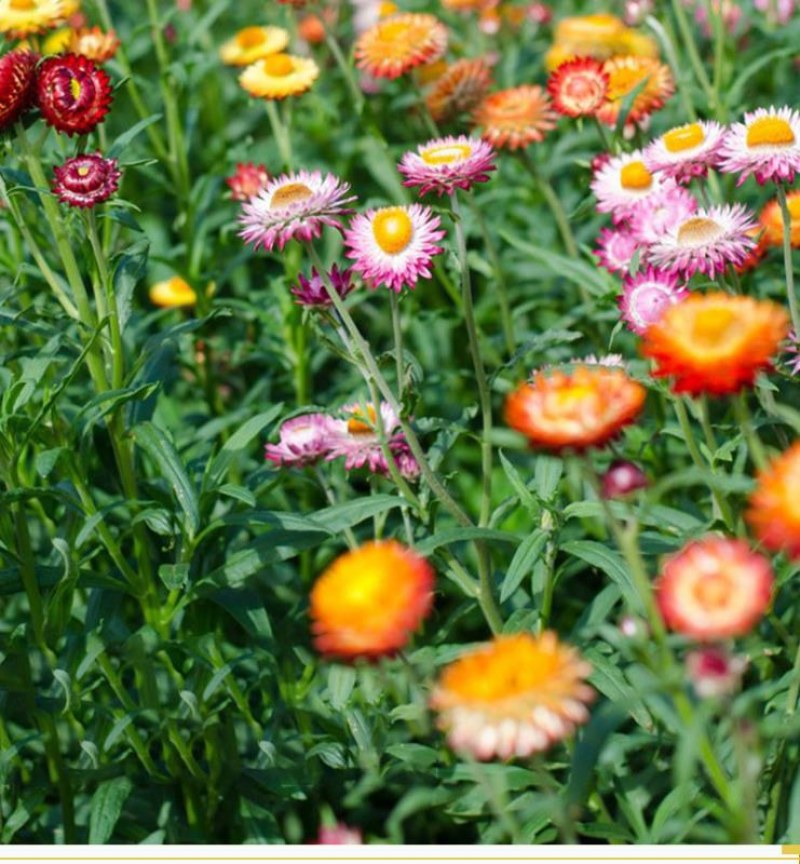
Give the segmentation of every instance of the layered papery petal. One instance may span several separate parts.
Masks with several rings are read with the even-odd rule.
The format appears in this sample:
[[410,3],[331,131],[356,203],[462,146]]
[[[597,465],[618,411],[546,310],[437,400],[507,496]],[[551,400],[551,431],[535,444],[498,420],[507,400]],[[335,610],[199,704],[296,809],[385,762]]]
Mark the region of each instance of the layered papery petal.
[[419,186],[421,196],[431,191],[439,195],[451,194],[457,189],[469,190],[474,184],[489,181],[490,173],[496,169],[494,149],[487,142],[462,135],[435,139],[419,146],[415,152],[406,153],[397,168],[404,177],[404,186]]
[[739,175],[739,186],[752,174],[760,185],[769,181],[777,183],[792,183],[800,169],[800,112],[788,107],[763,109],[745,114],[744,122],[733,124],[721,149],[720,167],[722,171]]

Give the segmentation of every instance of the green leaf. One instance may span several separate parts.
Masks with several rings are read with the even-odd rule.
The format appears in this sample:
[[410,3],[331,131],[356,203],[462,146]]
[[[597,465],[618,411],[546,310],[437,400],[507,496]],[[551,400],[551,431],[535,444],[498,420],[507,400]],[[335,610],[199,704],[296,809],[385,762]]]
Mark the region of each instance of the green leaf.
[[346,706],[348,702],[356,681],[356,671],[352,667],[340,665],[334,665],[329,669],[328,676],[328,691],[331,705],[335,710],[340,711]]
[[120,777],[101,784],[93,795],[90,807],[89,822],[89,844],[98,845],[106,844],[110,839],[121,814],[123,806],[133,789],[133,784],[127,777]]
[[339,534],[347,528],[351,528],[374,516],[405,504],[405,500],[399,496],[381,495],[371,495],[354,500],[340,503],[319,511],[313,514],[313,522],[317,525],[333,534]]
[[517,495],[521,503],[529,512],[533,513],[537,512],[538,508],[536,501],[532,493],[528,488],[518,470],[508,459],[500,449],[499,456],[505,474]]
[[535,562],[541,555],[548,541],[549,533],[541,529],[537,529],[520,544],[513,557],[501,586],[500,599],[501,603],[513,595],[524,579],[531,571]]
[[640,599],[630,576],[626,562],[617,552],[598,542],[586,540],[575,540],[564,543],[561,547],[561,551],[578,558],[605,573],[620,589],[624,598],[641,613],[645,612]]
[[439,531],[417,545],[417,551],[423,555],[428,555],[441,546],[446,546],[461,542],[466,542],[478,540],[509,543],[518,543],[518,537],[511,533],[487,528],[465,527],[463,528],[452,528]]
[[164,564],[159,567],[158,574],[164,584],[170,591],[179,590],[185,587],[188,581],[190,565],[186,563],[180,564]]

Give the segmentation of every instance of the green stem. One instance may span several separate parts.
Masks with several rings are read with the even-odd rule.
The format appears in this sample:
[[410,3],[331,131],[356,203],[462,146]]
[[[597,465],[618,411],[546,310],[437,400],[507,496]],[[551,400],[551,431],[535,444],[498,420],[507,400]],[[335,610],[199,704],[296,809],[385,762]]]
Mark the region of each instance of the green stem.
[[656,35],[663,49],[676,81],[681,82],[681,86],[677,88],[686,116],[693,121],[697,120],[698,116],[689,92],[689,88],[683,85],[682,80],[684,76],[685,68],[678,58],[673,38],[667,33],[661,22],[653,16],[647,16],[646,21],[647,25]]
[[[337,502],[336,494],[324,473],[320,468],[319,465],[314,465],[314,474],[330,505],[334,506]],[[348,527],[344,529],[344,534],[347,542],[350,549],[357,549],[358,543],[351,528]]]
[[791,236],[792,220],[788,205],[785,187],[781,184],[777,184],[777,195],[782,215],[783,225],[783,245],[787,295],[793,328],[797,338],[800,338],[800,309],[795,291]]
[[396,365],[398,399],[402,405],[404,393],[404,380],[405,376],[404,369],[404,358],[403,341],[402,322],[400,314],[398,296],[395,291],[390,291],[390,297]]
[[281,160],[285,171],[291,171],[292,165],[291,145],[288,132],[283,123],[275,101],[267,99],[265,104],[273,135],[276,142]]
[[87,216],[88,235],[97,266],[100,284],[99,290],[95,293],[98,309],[103,309],[103,318],[108,314],[111,337],[111,354],[112,380],[111,385],[113,389],[121,389],[124,383],[125,363],[124,348],[122,339],[116,295],[103,248],[98,232],[94,210],[90,210]]
[[688,20],[682,0],[672,0],[672,8],[685,46],[697,81],[703,90],[709,103],[713,108],[714,96],[714,91],[702,62],[695,39],[694,30]]
[[769,463],[765,448],[755,428],[747,402],[747,398],[744,392],[740,392],[733,401],[734,412],[738,422],[744,433],[753,462],[759,470],[765,469]]
[[[535,181],[539,189],[542,193],[555,220],[567,254],[573,258],[579,258],[578,246],[570,226],[568,219],[558,196],[549,181],[542,177],[525,148],[516,152],[522,163]],[[584,298],[585,303],[589,300],[588,293]],[[584,288],[581,295],[585,294]]]
[[322,23],[326,43],[345,80],[347,86],[352,98],[356,114],[360,117],[364,107],[365,97],[355,77],[353,69],[345,57],[334,34],[330,30],[325,20],[324,10],[320,10],[319,19]]

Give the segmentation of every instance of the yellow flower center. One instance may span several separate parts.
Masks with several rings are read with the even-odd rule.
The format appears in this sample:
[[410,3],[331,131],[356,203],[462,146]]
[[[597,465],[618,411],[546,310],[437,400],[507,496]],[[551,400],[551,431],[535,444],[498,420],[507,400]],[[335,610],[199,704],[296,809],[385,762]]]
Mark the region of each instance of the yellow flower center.
[[730,581],[722,572],[702,577],[695,586],[693,591],[695,598],[700,605],[707,609],[724,607],[728,604],[731,594],[731,586]]
[[290,55],[279,53],[268,57],[262,61],[262,67],[264,72],[268,75],[274,77],[284,77],[290,74],[294,71],[294,63]]
[[78,79],[74,77],[70,79],[70,89],[73,97],[76,101],[80,98],[82,90],[81,85]]
[[239,46],[244,49],[248,49],[253,48],[261,44],[265,41],[265,34],[261,27],[253,26],[241,30],[236,36],[236,41]]
[[387,41],[393,41],[404,38],[407,34],[409,30],[409,24],[405,21],[392,21],[390,20],[381,26],[380,33],[381,38]]
[[583,384],[573,384],[562,388],[552,393],[552,397],[554,406],[558,413],[566,414],[576,409],[587,400],[592,399],[596,396],[596,391],[593,387]]
[[84,177],[88,176],[90,172],[90,168],[87,166],[82,166],[77,169],[77,173],[80,177]]
[[642,161],[634,161],[624,166],[621,171],[620,180],[622,187],[629,190],[645,190],[651,187],[653,180],[653,176]]
[[16,11],[28,11],[36,9],[36,2],[33,0],[11,0],[10,7]]
[[379,247],[387,254],[394,255],[404,251],[412,240],[414,231],[412,222],[407,212],[401,207],[394,207],[381,210],[373,218],[373,235]]
[[743,323],[740,317],[731,309],[726,309],[715,306],[707,309],[698,310],[692,323],[691,334],[691,341],[698,348],[702,350],[711,350],[719,348],[738,337],[743,332]]
[[312,196],[313,192],[309,187],[301,183],[288,183],[275,191],[272,196],[270,204],[270,209],[279,209],[305,200]]
[[388,17],[398,12],[398,8],[396,4],[392,2],[381,2],[379,10],[379,17],[384,18]]
[[435,165],[450,164],[467,159],[472,153],[472,146],[465,144],[453,144],[451,145],[442,145],[428,148],[422,151],[420,155],[423,161],[430,165]]
[[620,101],[631,92],[650,74],[650,70],[641,68],[631,69],[624,67],[619,69],[616,69],[611,73],[608,94],[609,101]]
[[705,134],[701,125],[697,123],[693,123],[676,128],[666,133],[663,137],[663,141],[666,148],[670,153],[679,153],[696,147],[704,143],[705,139]]
[[722,235],[723,229],[719,224],[710,218],[702,217],[692,217],[680,226],[677,237],[679,244],[683,246],[700,246],[712,242]]
[[748,147],[771,146],[789,146],[795,143],[795,135],[789,123],[778,117],[768,116],[757,119],[747,126],[747,137],[746,142]]
[[374,406],[368,404],[367,409],[367,415],[369,419],[369,425],[363,416],[360,412],[355,412],[347,424],[348,432],[353,435],[373,434],[377,418]]

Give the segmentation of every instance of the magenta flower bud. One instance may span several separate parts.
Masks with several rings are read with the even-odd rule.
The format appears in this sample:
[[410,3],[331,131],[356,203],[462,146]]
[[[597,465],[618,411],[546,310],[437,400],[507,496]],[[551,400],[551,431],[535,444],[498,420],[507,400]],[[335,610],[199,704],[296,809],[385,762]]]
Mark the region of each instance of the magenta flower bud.
[[604,499],[611,499],[623,497],[647,486],[647,478],[643,471],[633,463],[628,461],[616,461],[610,467],[603,477],[601,492]]
[[[323,278],[316,269],[312,268],[310,280],[301,274],[298,275],[299,284],[291,288],[291,292],[296,298],[296,304],[314,308],[326,308],[331,306],[332,302],[324,284]],[[328,278],[338,295],[343,299],[353,290],[354,286],[351,280],[351,273],[349,269],[341,270],[334,264],[328,274]]]
[[745,658],[732,656],[720,647],[711,646],[698,649],[689,653],[686,658],[687,673],[698,696],[702,698],[710,698],[731,695],[739,689],[742,677],[748,664]]
[[67,160],[63,165],[54,167],[54,175],[53,190],[60,201],[74,207],[91,208],[107,199],[117,191],[121,174],[117,160],[104,158],[100,153],[84,154]]

